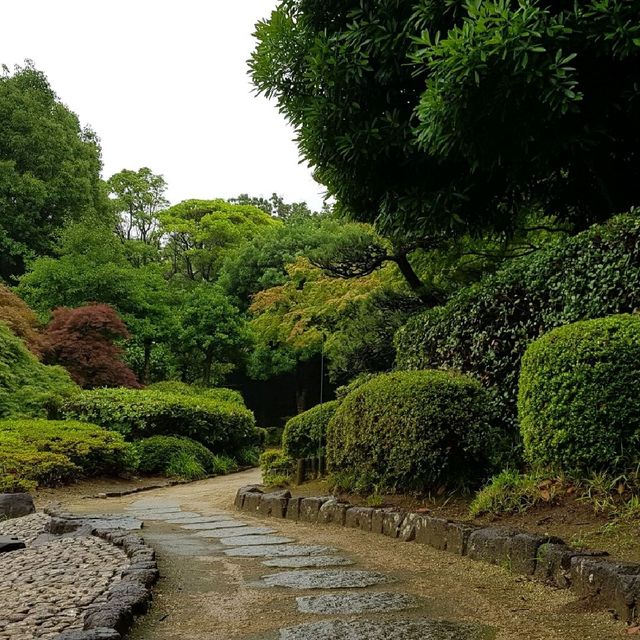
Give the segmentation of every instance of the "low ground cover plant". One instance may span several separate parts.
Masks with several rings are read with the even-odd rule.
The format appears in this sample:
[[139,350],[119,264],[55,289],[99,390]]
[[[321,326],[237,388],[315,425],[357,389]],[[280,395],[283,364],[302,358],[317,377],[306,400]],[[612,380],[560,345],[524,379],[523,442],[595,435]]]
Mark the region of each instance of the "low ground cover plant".
[[355,475],[361,489],[371,488],[404,491],[425,491],[443,486],[477,483],[487,477],[493,465],[492,459],[499,444],[498,434],[493,426],[487,393],[478,381],[458,373],[432,370],[382,374],[361,385],[343,400],[329,424],[327,439],[327,461],[329,470],[335,473]]
[[284,455],[293,459],[307,458],[317,456],[324,456],[325,448],[327,427],[339,404],[339,401],[331,401],[316,406],[288,420],[285,425],[282,437],[282,447]]
[[123,434],[126,438],[134,440],[157,435],[174,435],[188,437],[199,442],[214,452],[232,456],[238,455],[245,449],[260,445],[262,436],[256,427],[252,412],[235,402],[221,401],[204,397],[150,390],[111,389],[81,391],[64,403],[63,412],[66,417],[94,423]]
[[281,450],[276,449],[266,451],[261,454],[259,462],[262,473],[262,478],[263,484],[270,486],[281,485],[285,485],[291,482],[292,477],[294,470],[295,461]]
[[54,486],[83,477],[105,474],[116,475],[131,468],[133,464],[130,447],[119,434],[103,429],[99,426],[75,421],[52,421],[37,419],[0,420],[0,477],[5,486],[17,482],[25,482],[32,487],[36,485]]
[[531,465],[586,477],[593,472],[621,473],[639,463],[640,427],[640,317],[626,314],[605,318],[574,323],[549,332],[531,344],[523,357],[518,404],[520,424],[526,458]]

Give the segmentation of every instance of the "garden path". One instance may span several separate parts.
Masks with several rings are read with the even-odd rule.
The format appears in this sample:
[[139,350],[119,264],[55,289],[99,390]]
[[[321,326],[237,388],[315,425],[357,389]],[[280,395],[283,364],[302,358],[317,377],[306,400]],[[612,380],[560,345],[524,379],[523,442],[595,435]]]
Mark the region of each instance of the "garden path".
[[78,512],[131,512],[145,521],[144,537],[157,551],[162,577],[156,588],[154,604],[150,613],[138,622],[132,633],[132,640],[294,640],[355,639],[413,640],[514,640],[602,640],[624,636],[626,630],[605,612],[589,612],[568,592],[556,591],[493,567],[417,545],[349,529],[252,517],[234,512],[233,499],[238,487],[260,481],[257,470],[153,491],[124,498],[76,500],[64,505]]

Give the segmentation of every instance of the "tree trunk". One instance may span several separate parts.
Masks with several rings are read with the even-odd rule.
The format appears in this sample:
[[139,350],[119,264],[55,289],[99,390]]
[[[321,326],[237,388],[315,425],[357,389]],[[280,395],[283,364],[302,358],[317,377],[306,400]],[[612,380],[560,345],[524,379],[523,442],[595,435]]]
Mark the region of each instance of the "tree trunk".
[[299,362],[296,365],[295,377],[296,385],[296,408],[298,413],[304,412],[307,408],[307,392],[306,377],[303,363]]
[[205,359],[203,369],[203,382],[204,386],[209,386],[211,378],[211,374],[213,358],[213,347],[211,347],[205,351]]
[[150,360],[151,356],[152,342],[149,338],[144,341],[144,356],[142,378],[141,382],[145,385],[149,383],[150,373]]
[[402,274],[412,290],[426,306],[431,307],[436,306],[442,303],[443,299],[439,292],[430,289],[423,283],[414,270],[406,255],[401,254],[394,257],[394,260],[398,266]]

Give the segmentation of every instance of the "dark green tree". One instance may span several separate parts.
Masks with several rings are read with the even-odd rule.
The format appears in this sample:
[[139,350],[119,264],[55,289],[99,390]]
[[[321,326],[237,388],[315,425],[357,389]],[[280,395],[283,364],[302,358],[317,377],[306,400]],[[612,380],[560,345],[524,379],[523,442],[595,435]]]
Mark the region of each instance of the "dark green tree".
[[0,277],[7,279],[24,273],[26,260],[35,256],[51,254],[57,232],[67,221],[78,220],[84,216],[105,216],[109,208],[104,187],[100,178],[101,162],[99,142],[94,132],[81,126],[77,116],[61,103],[43,73],[27,62],[24,67],[16,67],[12,74],[5,66],[0,79],[0,201]]

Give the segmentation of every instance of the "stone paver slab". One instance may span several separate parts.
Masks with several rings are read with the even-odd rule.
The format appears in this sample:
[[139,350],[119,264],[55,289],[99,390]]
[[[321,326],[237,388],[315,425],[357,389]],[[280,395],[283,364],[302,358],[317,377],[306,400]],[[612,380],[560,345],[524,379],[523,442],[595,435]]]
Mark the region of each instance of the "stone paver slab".
[[221,538],[220,542],[226,546],[257,546],[272,545],[289,544],[294,542],[294,540],[283,536],[267,535],[237,535],[239,536]]
[[262,577],[264,585],[275,587],[283,587],[299,589],[327,589],[360,588],[391,582],[391,578],[382,573],[358,570],[303,570],[297,571],[283,572]]
[[270,558],[319,555],[330,553],[336,550],[329,547],[317,545],[264,545],[262,546],[246,546],[233,548],[224,550],[224,554],[230,557],[263,557]]
[[280,640],[432,640],[482,640],[488,637],[487,630],[476,626],[429,620],[403,620],[380,622],[366,620],[362,621],[326,621],[298,626],[280,630]]
[[303,613],[326,614],[357,614],[367,612],[383,612],[404,610],[419,606],[416,598],[408,594],[385,592],[355,592],[353,593],[332,594],[317,596],[302,596],[296,598],[298,610]]
[[355,563],[351,560],[337,556],[295,556],[291,557],[277,558],[263,561],[263,565],[276,568],[314,568],[340,566],[347,566]]
[[246,527],[248,526],[248,524],[240,521],[225,519],[227,520],[219,520],[214,522],[200,523],[190,523],[186,525],[182,525],[182,529],[193,531],[205,531],[209,530],[222,529]]

